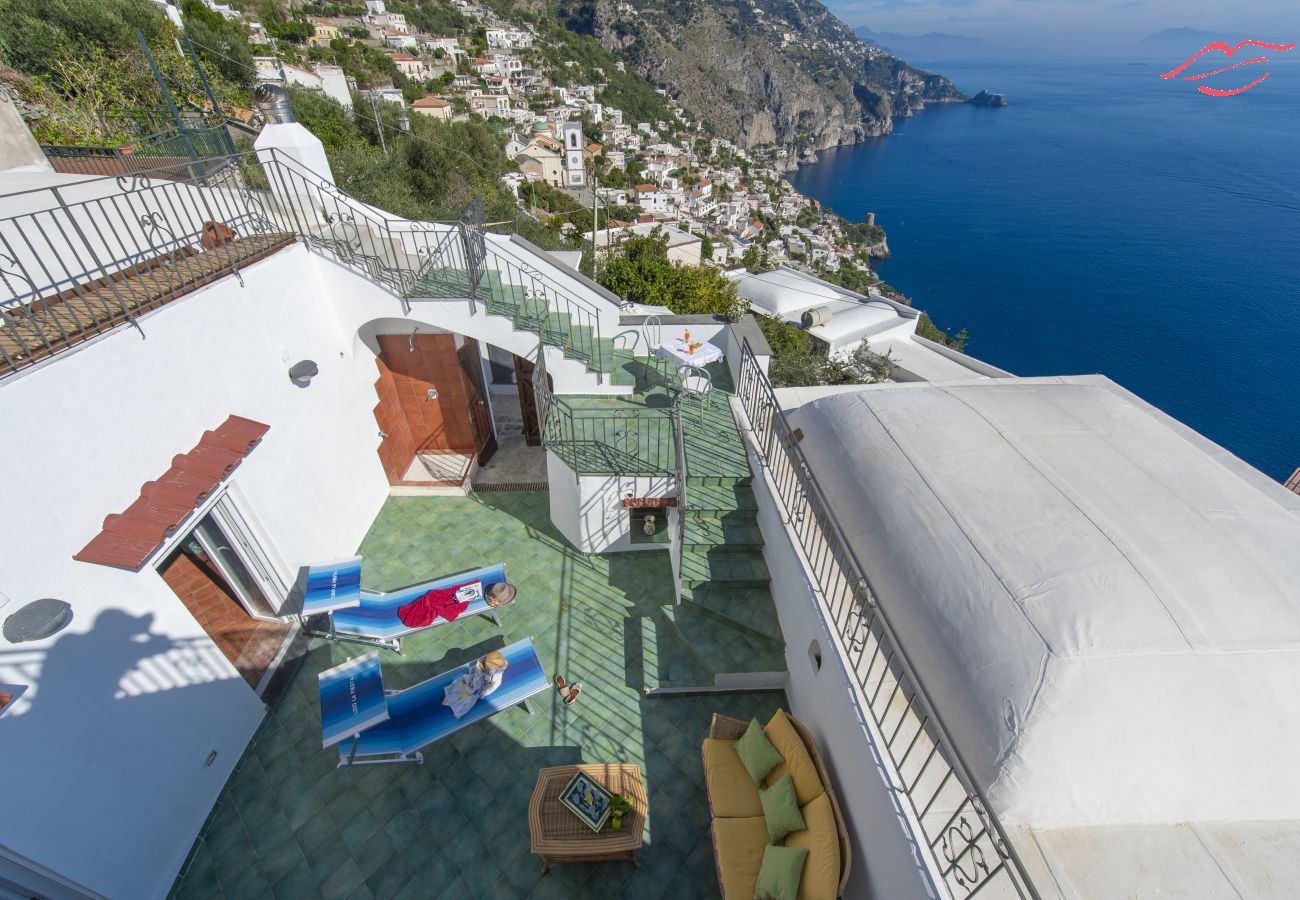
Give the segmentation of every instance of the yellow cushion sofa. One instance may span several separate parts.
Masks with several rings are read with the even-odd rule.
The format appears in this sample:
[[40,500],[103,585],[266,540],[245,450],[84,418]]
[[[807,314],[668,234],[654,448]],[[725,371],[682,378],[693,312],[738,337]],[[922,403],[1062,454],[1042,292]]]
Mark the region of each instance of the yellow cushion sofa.
[[[843,892],[849,873],[851,849],[839,802],[812,737],[796,719],[779,709],[763,728],[764,734],[786,760],[763,779],[767,787],[789,772],[807,829],[790,834],[781,842],[784,846],[809,849],[798,890],[798,900],[834,900]],[[757,879],[768,835],[757,786],[734,750],[735,741],[743,735],[749,723],[716,714],[702,749],[706,785],[712,818],[712,838],[719,883],[724,900],[752,900]]]

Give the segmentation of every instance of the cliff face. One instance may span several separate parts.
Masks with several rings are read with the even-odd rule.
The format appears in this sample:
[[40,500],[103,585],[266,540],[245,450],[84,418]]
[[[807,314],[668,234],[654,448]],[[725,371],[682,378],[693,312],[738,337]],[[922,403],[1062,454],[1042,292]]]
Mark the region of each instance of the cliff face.
[[592,35],[650,81],[664,87],[689,110],[710,124],[717,133],[749,148],[768,145],[818,150],[890,132],[895,117],[907,116],[928,102],[945,102],[965,99],[947,79],[917,70],[880,49],[863,43],[817,0],[554,0],[557,17],[570,29]]

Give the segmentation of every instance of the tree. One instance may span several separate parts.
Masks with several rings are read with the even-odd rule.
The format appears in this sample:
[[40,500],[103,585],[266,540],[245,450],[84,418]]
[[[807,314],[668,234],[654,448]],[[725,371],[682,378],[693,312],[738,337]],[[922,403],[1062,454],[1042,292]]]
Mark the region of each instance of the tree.
[[275,21],[266,22],[265,26],[268,34],[275,38],[295,44],[305,44],[314,34],[314,27],[305,21],[291,20],[282,22]]
[[151,0],[0,0],[0,50],[8,63],[19,71],[34,75],[52,74],[59,61],[74,55],[99,50],[111,55],[124,54],[138,55],[139,51],[134,32],[138,28],[152,46],[160,42],[171,26]]
[[714,251],[714,245],[711,237],[707,234],[701,234],[701,258],[706,261],[712,260]]
[[255,79],[255,70],[245,28],[241,23],[229,20],[209,8],[199,0],[182,0],[181,9],[186,30],[199,56],[207,65],[216,69],[230,82],[251,88]]
[[737,296],[734,284],[715,268],[677,265],[668,260],[666,239],[657,233],[649,236],[630,235],[609,251],[600,274],[600,283],[630,302],[666,306],[676,314],[721,314],[738,317],[738,311],[746,306]]
[[832,356],[824,352],[825,345],[813,339],[809,333],[790,323],[763,315],[755,315],[756,320],[773,352],[769,366],[769,377],[775,387],[810,386],[836,384],[869,384],[888,380],[893,370],[892,356],[874,353],[864,339],[851,353]]

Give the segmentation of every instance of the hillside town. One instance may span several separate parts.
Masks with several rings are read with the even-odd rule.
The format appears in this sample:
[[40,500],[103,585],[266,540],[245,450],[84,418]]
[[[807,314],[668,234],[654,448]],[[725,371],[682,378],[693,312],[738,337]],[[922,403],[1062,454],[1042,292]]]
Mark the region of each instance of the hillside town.
[[[485,5],[465,0],[451,3],[466,26],[451,33],[429,33],[379,0],[365,0],[364,8],[325,7],[339,15],[311,15],[321,4],[302,5],[296,31],[269,27],[230,6],[204,0],[210,9],[246,25],[260,79],[320,91],[350,110],[356,94],[375,112],[379,104],[400,104],[399,122],[416,114],[450,122],[479,117],[497,132],[517,170],[504,179],[525,212],[544,220],[551,212],[537,189],[563,192],[582,208],[602,210],[600,232],[579,234],[570,222],[559,225],[569,236],[602,253],[628,235],[654,233],[667,241],[673,262],[757,270],[786,265],[863,291],[875,282],[868,260],[889,255],[884,233],[869,213],[864,223],[848,223],[794,190],[781,174],[795,164],[791,152],[779,147],[750,152],[728,140],[708,136],[701,123],[659,88],[665,118],[639,118],[607,101],[605,82],[575,83],[557,70],[555,49],[524,23],[507,22]],[[360,47],[391,60],[387,82],[363,84],[329,59]],[[582,69],[577,61],[560,59],[557,65],[569,71]]]

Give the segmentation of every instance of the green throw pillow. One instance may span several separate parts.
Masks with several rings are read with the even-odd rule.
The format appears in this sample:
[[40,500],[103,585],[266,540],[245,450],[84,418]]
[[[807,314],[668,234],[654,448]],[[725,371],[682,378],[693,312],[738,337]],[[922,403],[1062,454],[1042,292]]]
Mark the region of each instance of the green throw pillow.
[[763,778],[774,768],[784,762],[784,758],[767,738],[757,720],[751,718],[751,723],[743,736],[735,742],[735,749],[746,769],[757,784],[761,784]]
[[799,809],[791,775],[785,774],[768,789],[760,788],[760,799],[771,843],[775,844],[790,833],[803,830],[807,827]]
[[788,848],[777,845],[768,845],[765,849],[755,888],[755,900],[796,900],[802,872],[808,852],[807,848]]

